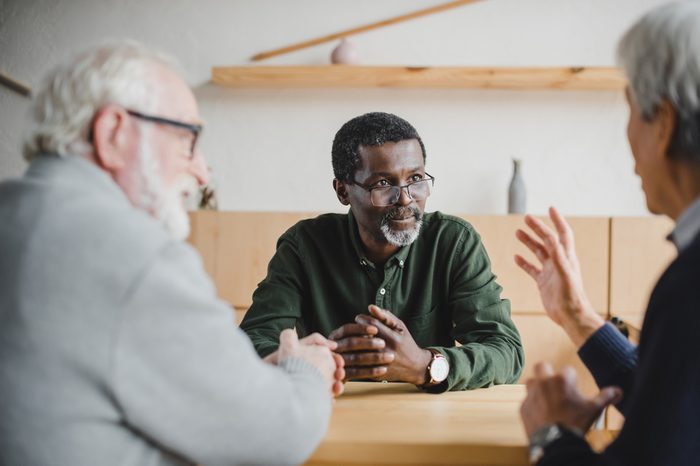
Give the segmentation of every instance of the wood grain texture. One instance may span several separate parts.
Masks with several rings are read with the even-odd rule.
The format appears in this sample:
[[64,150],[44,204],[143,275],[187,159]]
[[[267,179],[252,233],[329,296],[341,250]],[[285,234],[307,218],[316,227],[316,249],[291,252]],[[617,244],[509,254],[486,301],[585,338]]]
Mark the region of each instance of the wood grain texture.
[[598,388],[593,377],[578,357],[576,348],[562,329],[555,324],[545,315],[531,315],[515,314],[513,320],[520,333],[525,353],[525,365],[519,383],[524,383],[534,375],[534,366],[539,362],[549,362],[557,372],[567,365],[573,367],[577,374],[577,386],[586,396],[593,396],[598,392]]
[[675,246],[664,238],[673,230],[673,222],[665,217],[614,217],[611,226],[611,244],[610,311],[640,329],[651,292],[661,274],[676,255]]
[[582,90],[621,90],[626,86],[626,80],[619,69],[604,67],[496,68],[474,67],[428,67],[329,65],[314,66],[248,66],[214,67],[212,71],[212,80],[215,84],[237,88],[371,88],[375,87],[398,88],[442,88],[455,89],[466,88],[527,90],[541,89]]
[[[230,212],[193,212],[190,216],[193,227],[193,235],[190,241],[197,247],[204,258],[205,267],[214,281],[220,297],[236,308],[247,309],[252,302],[252,294],[258,283],[267,275],[267,266],[275,251],[277,240],[286,230],[300,220],[317,215],[306,213]],[[207,230],[211,228],[215,229],[215,234]]]

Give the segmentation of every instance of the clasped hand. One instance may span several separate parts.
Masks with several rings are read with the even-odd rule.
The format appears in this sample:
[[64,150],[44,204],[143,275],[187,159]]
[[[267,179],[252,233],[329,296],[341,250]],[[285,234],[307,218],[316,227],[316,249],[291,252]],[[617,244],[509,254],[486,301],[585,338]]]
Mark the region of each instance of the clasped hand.
[[357,379],[370,379],[407,382],[419,385],[426,383],[426,369],[432,357],[430,352],[418,346],[403,322],[389,311],[371,304],[368,308],[369,313],[356,316],[355,323],[346,324],[331,332],[329,339],[338,343],[337,351],[344,359],[346,380]]
[[340,355],[334,352],[337,348],[337,343],[327,339],[317,332],[299,340],[294,329],[285,329],[280,334],[280,344],[278,350],[265,357],[264,361],[275,365],[288,358],[297,357],[306,361],[318,369],[334,396],[340,395],[343,391],[343,382],[345,378],[344,361]]

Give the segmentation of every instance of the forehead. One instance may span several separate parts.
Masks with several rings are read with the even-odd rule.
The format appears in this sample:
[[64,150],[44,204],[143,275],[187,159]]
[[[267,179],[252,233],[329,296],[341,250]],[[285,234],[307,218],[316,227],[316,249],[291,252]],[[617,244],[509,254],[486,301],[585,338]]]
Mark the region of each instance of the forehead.
[[376,173],[400,173],[405,170],[422,169],[424,166],[423,154],[419,143],[417,139],[410,139],[397,142],[388,142],[380,146],[369,146],[361,145],[358,151],[360,158],[360,165],[358,168],[358,174],[362,173],[369,175]]
[[197,104],[194,96],[188,85],[183,81],[181,77],[167,67],[158,65],[155,74],[158,85],[158,92],[160,93],[158,107],[158,113],[163,116],[178,120],[196,123],[200,121]]

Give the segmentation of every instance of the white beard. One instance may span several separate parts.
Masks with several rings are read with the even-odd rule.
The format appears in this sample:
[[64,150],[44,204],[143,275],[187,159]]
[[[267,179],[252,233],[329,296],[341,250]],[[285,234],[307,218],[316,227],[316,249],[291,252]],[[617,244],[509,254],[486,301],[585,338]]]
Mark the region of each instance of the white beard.
[[418,220],[413,228],[409,230],[397,231],[392,230],[387,223],[382,223],[380,227],[383,234],[388,242],[393,245],[400,247],[409,245],[417,239],[422,225],[422,220]]
[[198,187],[196,180],[190,175],[182,176],[169,190],[164,187],[161,174],[159,161],[151,142],[150,133],[143,132],[140,144],[140,159],[139,168],[142,186],[137,202],[137,206],[145,210],[162,223],[165,228],[175,239],[184,241],[190,234],[190,224],[188,215],[183,203],[183,193],[187,193],[190,197],[197,193]]

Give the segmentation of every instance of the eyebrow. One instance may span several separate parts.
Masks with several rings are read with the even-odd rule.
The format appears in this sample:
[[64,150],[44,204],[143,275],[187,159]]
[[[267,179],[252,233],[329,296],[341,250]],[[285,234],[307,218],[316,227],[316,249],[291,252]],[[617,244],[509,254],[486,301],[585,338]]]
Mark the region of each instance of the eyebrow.
[[[385,172],[373,172],[369,175],[372,176],[381,176],[390,177],[395,175],[395,173]],[[411,172],[422,171],[424,171],[424,168],[420,167],[411,167],[413,168],[409,168],[405,171]]]

